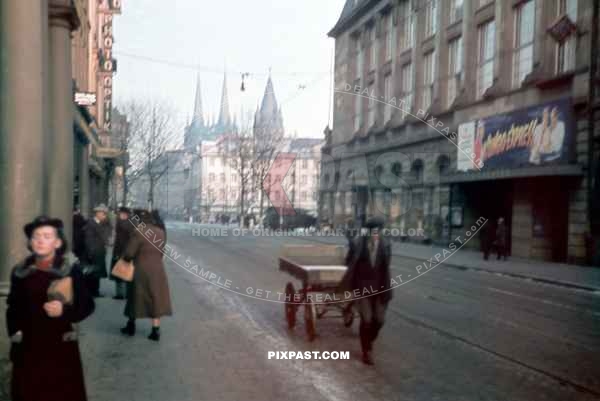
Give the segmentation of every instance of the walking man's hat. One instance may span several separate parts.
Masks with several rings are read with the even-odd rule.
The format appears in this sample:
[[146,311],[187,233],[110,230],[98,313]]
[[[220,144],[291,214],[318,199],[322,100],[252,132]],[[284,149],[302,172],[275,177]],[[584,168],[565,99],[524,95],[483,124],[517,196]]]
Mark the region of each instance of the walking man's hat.
[[101,212],[108,213],[108,207],[104,204],[102,203],[98,205],[92,210],[95,212]]
[[368,229],[380,229],[384,227],[385,223],[384,219],[380,217],[376,216],[371,218],[366,222],[365,227]]

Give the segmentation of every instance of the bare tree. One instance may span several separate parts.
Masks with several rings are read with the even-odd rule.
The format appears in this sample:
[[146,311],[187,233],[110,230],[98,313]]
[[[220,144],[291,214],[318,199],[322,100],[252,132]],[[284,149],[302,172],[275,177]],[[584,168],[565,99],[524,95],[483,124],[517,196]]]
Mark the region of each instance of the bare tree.
[[246,213],[246,209],[247,205],[253,197],[253,195],[255,172],[253,168],[254,156],[254,144],[251,125],[249,119],[241,121],[239,128],[232,133],[221,140],[219,146],[219,152],[232,169],[236,172],[239,178],[239,202],[242,221]]
[[259,214],[262,219],[264,211],[265,194],[269,193],[271,189],[271,180],[266,178],[270,168],[278,153],[282,151],[285,143],[283,132],[263,128],[255,127],[253,132],[254,144],[253,148],[254,152],[253,156],[254,160],[253,165],[253,175],[254,191],[259,198]]
[[141,178],[148,184],[147,199],[149,209],[154,208],[154,193],[157,182],[168,170],[168,159],[166,155],[167,150],[176,143],[178,133],[181,131],[175,122],[173,109],[165,102],[160,100],[140,101],[134,100],[128,102],[122,107],[128,118],[129,126],[129,133],[126,144],[129,155],[129,162],[126,167],[125,187],[128,188]]

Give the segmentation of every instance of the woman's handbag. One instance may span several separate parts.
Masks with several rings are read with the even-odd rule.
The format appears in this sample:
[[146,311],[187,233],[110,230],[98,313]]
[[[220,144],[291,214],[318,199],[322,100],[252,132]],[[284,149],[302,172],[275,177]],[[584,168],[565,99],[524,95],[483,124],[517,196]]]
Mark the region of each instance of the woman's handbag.
[[129,282],[133,281],[134,273],[134,267],[133,262],[127,262],[120,258],[115,264],[112,270],[112,275],[124,281]]
[[72,305],[74,296],[73,293],[73,281],[71,277],[63,277],[65,278],[58,279],[51,282],[49,286],[47,291],[48,299],[51,301],[57,300],[61,302],[66,305]]

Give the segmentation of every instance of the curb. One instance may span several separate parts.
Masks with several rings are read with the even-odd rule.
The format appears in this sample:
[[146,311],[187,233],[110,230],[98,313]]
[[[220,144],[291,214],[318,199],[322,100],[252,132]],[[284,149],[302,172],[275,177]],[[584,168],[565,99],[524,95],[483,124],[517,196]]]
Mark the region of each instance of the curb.
[[[498,271],[490,269],[455,264],[453,263],[444,262],[439,265],[441,266],[464,271],[467,270],[481,271],[486,273],[499,274],[515,278],[533,280],[533,281],[565,288],[575,289],[589,292],[600,293],[600,287],[597,287],[585,285],[568,281],[547,278],[531,275],[527,275],[519,273]],[[420,258],[415,256],[392,251],[392,255],[420,261],[424,261],[427,259]],[[305,239],[308,241],[330,244],[333,244],[331,242],[319,240],[318,237],[313,237],[299,236],[295,238],[299,238]]]
[[[444,262],[439,265],[463,271],[468,270],[480,271],[488,273],[504,275],[507,276],[522,279],[527,279],[542,283],[568,288],[581,290],[591,292],[596,292],[600,293],[600,287],[589,286],[562,280],[552,279],[536,276],[504,271],[500,271],[478,267],[467,266]],[[392,255],[420,261],[424,261],[425,259],[405,254],[392,252]]]

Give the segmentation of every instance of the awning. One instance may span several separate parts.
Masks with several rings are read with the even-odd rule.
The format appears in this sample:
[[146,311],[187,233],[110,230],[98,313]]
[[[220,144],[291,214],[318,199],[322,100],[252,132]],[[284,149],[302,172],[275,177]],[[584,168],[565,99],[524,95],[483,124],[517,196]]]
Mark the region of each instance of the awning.
[[521,178],[548,176],[572,176],[574,177],[583,175],[583,169],[581,165],[577,164],[569,164],[567,165],[533,166],[517,168],[494,169],[479,171],[473,171],[463,172],[445,175],[440,177],[440,183],[444,184],[453,183],[471,182]]
[[74,124],[78,127],[80,131],[83,135],[83,139],[85,142],[85,144],[91,143],[95,146],[99,146],[99,141],[97,135],[91,127],[80,107],[74,105]]

